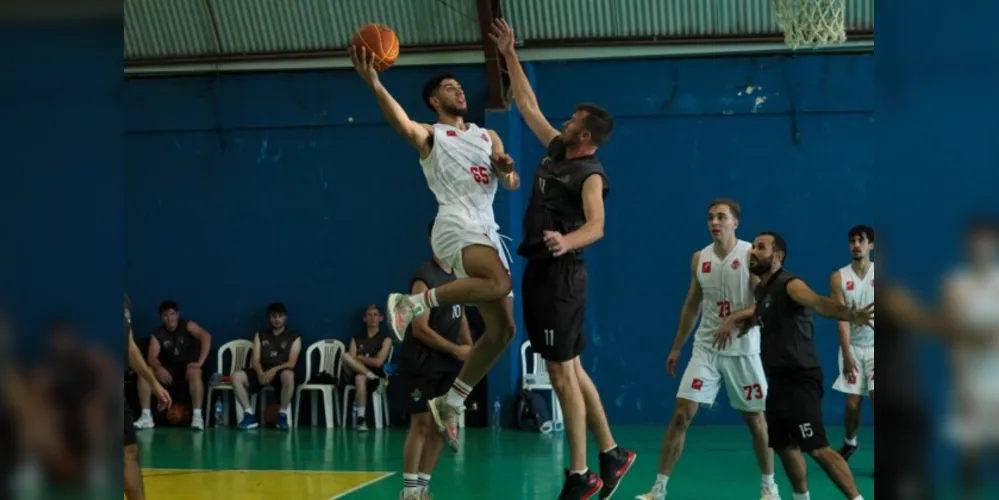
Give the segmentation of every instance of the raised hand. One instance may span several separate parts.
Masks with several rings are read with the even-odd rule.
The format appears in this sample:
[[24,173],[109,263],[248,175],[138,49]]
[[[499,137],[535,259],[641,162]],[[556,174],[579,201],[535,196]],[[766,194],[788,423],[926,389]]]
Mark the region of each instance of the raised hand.
[[504,19],[501,18],[494,20],[491,32],[489,35],[490,39],[495,43],[499,52],[505,56],[513,54],[515,50],[515,36],[513,30]]
[[364,81],[369,85],[378,80],[378,74],[375,68],[374,63],[375,58],[373,53],[368,53],[367,49],[363,47],[358,49],[352,44],[348,50],[352,63],[355,69]]

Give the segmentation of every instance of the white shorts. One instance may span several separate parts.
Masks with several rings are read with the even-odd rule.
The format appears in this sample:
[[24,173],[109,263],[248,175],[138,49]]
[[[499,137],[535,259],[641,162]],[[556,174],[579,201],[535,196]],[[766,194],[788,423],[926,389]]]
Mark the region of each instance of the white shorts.
[[762,363],[759,355],[731,356],[721,356],[695,344],[692,356],[681,381],[677,396],[703,405],[713,405],[720,388],[725,385],[732,408],[738,411],[753,413],[764,412],[768,386]]
[[[510,269],[506,248],[498,232],[494,228],[496,224],[476,222],[461,216],[450,214],[446,214],[437,216],[431,235],[431,243],[434,254],[454,269],[455,275],[459,278],[469,277],[463,266],[463,248],[474,245],[483,245],[493,247],[497,252],[502,263],[509,275]],[[514,296],[512,289],[508,297]]]
[[843,375],[843,354],[840,348],[838,357],[839,375],[833,386],[834,390],[846,394],[865,396],[874,391],[874,367],[875,363],[874,346],[861,347],[850,345],[851,352],[857,364],[857,374]]

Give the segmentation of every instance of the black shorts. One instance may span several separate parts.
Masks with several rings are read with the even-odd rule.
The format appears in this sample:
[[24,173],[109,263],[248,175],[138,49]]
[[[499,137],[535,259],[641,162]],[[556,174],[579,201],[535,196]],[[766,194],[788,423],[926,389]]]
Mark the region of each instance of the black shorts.
[[[247,371],[248,386],[247,389],[249,395],[254,395],[259,393],[264,386],[257,375],[253,370]],[[277,372],[274,377],[268,385],[273,388],[279,393],[282,389],[281,376],[282,373],[290,370],[288,367]]]
[[405,406],[403,411],[408,415],[420,414],[429,412],[428,404],[430,400],[448,393],[454,381],[457,377],[457,373],[438,373],[431,373],[401,374],[399,378],[400,389],[405,396]]
[[585,262],[573,257],[529,260],[524,269],[522,284],[522,302],[524,322],[533,351],[547,361],[562,362],[571,360],[579,356],[586,346],[583,330],[587,296],[587,268]]
[[125,447],[137,444],[137,439],[136,430],[134,426],[134,419],[131,411],[126,401],[124,408],[124,429],[123,442]]
[[169,384],[163,384],[166,386],[175,387],[182,386],[186,387],[188,385],[187,376],[187,369],[188,363],[181,363],[162,364],[164,368],[170,375],[173,381]]
[[780,373],[769,376],[769,387],[766,402],[766,418],[768,427],[769,447],[775,450],[783,450],[794,446],[807,453],[828,446],[822,415],[823,377],[819,368]]

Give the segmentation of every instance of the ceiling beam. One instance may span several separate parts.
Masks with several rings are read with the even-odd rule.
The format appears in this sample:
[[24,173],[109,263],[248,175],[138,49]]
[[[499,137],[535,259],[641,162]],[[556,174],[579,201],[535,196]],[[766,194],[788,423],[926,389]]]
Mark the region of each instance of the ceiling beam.
[[493,20],[502,17],[501,0],[476,0],[482,48],[484,56],[488,90],[486,108],[490,110],[508,109],[509,105],[508,81],[504,58],[500,55],[496,46],[489,37]]

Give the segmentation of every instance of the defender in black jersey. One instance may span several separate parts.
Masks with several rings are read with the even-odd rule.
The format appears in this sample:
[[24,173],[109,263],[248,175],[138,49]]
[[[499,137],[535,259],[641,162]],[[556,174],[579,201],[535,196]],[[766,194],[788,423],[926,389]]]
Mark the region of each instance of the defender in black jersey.
[[[516,104],[524,120],[548,150],[536,170],[530,201],[524,219],[524,239],[517,253],[527,259],[522,281],[523,317],[532,349],[546,361],[552,384],[561,404],[570,446],[571,462],[560,499],[587,499],[599,493],[601,498],[610,498],[635,460],[636,454],[617,446],[610,431],[597,389],[581,365],[579,357],[586,345],[583,332],[587,287],[587,268],[582,256],[584,249],[604,236],[604,201],[609,191],[609,183],[601,163],[595,156],[599,146],[608,139],[613,128],[613,119],[607,111],[593,104],[579,104],[560,132],[552,127],[539,109],[537,101],[515,52],[513,31],[503,19],[494,23],[492,37],[506,60]],[[588,470],[586,464],[586,432],[589,415],[600,450],[600,477]]]
[[[406,411],[410,419],[410,427],[404,446],[404,489],[400,497],[404,500],[417,500],[428,497],[429,482],[444,443],[428,407],[429,401],[448,392],[469,352],[472,341],[464,306],[452,305],[433,308],[417,317],[409,326],[402,344],[398,365],[400,385],[406,397]],[[416,294],[455,281],[454,270],[435,256],[419,267],[410,280],[411,293]],[[434,222],[430,222],[428,236],[432,233]]]
[[[137,438],[132,416],[127,403],[124,403],[124,495],[127,500],[145,500],[141,468],[138,456]],[[124,332],[126,352],[126,358],[131,369],[150,385],[153,394],[157,399],[161,410],[167,408],[172,404],[169,392],[159,383],[150,367],[146,363],[142,353],[134,341],[130,319],[130,313],[131,303],[129,297],[125,294],[124,303]]]
[[755,290],[756,302],[754,316],[761,329],[761,356],[770,386],[766,401],[766,414],[770,447],[779,455],[796,495],[803,495],[808,493],[806,466],[801,451],[807,453],[820,464],[830,478],[849,500],[861,499],[853,476],[843,457],[828,445],[822,420],[821,400],[824,386],[821,369],[814,347],[812,311],[826,317],[859,325],[870,325],[873,318],[873,304],[861,310],[851,309],[831,298],[819,296],[809,288],[805,282],[782,267],[788,253],[785,240],[776,233],[764,232],[755,239],[750,259],[750,271],[760,277],[760,286]]

